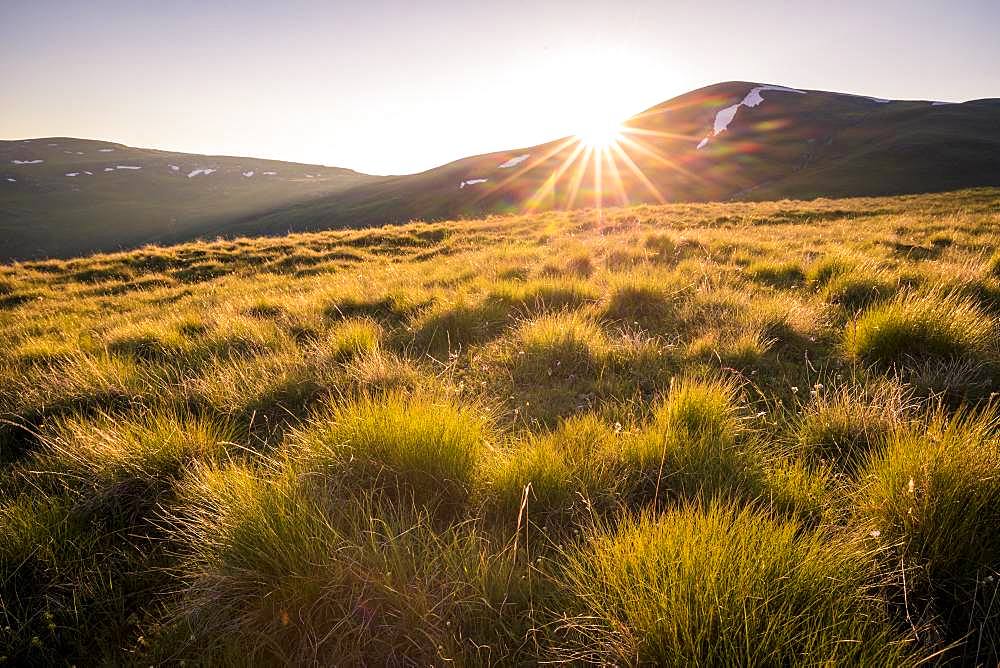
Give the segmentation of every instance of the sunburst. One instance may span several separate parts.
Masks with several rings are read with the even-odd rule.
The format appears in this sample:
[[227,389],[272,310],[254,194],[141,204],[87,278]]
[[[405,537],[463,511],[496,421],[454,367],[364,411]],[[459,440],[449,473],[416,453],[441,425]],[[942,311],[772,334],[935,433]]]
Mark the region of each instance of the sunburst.
[[[684,179],[701,179],[685,167],[682,159],[667,156],[656,145],[664,141],[690,142],[692,148],[700,138],[651,129],[659,124],[651,117],[663,111],[651,111],[632,118],[626,124],[596,108],[578,124],[575,134],[559,142],[515,168],[505,179],[492,183],[480,192],[479,199],[502,190],[528,176],[529,172],[543,178],[530,195],[521,200],[522,210],[531,211],[553,206],[568,209],[590,206],[600,211],[606,206],[626,206],[631,202],[645,201],[666,202],[664,176],[673,173]],[[652,168],[655,173],[645,174],[640,162]]]

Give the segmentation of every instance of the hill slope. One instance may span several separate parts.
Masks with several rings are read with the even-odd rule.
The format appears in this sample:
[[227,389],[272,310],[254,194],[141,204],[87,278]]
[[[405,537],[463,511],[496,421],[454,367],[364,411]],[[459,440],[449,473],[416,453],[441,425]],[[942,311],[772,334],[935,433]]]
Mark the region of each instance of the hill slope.
[[0,259],[68,255],[133,246],[174,238],[191,238],[210,233],[229,221],[264,210],[341,191],[352,186],[381,180],[345,169],[242,157],[206,156],[137,148],[101,141],[60,137],[0,142],[0,236],[4,241]]
[[[505,213],[639,203],[873,195],[943,191],[966,187],[1000,185],[1000,99],[980,100],[959,104],[889,100],[744,82],[727,82],[679,96],[627,120],[622,140],[610,148],[592,150],[571,137],[542,145],[466,158],[419,174],[376,178],[341,169],[258,161],[246,158],[204,158],[70,140],[0,143],[0,164],[11,177],[0,176],[0,231],[12,241],[0,253],[0,258],[60,255],[130,246],[150,241],[177,242],[199,236],[268,234]],[[116,168],[126,157],[145,169],[126,174]],[[220,172],[187,177],[193,170],[214,165]],[[22,164],[33,159],[51,160],[49,164]],[[111,147],[119,153],[94,153]]]
[[400,177],[232,224],[228,229],[245,233],[276,232],[286,225],[307,229],[555,208],[570,208],[643,202],[706,201],[920,193],[1000,184],[1000,99],[948,104],[920,101],[893,101],[821,91],[806,91],[746,82],[729,82],[691,92],[652,108],[626,121],[624,137],[617,147],[593,153],[571,137],[543,145],[464,159],[418,175]]

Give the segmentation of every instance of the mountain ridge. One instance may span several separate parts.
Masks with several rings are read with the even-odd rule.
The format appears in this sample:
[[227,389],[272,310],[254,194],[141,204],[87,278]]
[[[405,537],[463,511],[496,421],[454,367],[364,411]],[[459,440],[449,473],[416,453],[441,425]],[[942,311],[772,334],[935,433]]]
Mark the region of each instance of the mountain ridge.
[[924,100],[896,100],[754,82],[727,81],[696,89],[648,108],[625,121],[623,140],[605,151],[591,150],[569,136],[533,146],[468,156],[416,174],[375,177],[346,168],[235,156],[215,156],[128,147],[114,142],[68,138],[38,138],[0,142],[0,232],[5,240],[0,260],[62,256],[155,243],[172,243],[200,237],[270,234],[541,210],[658,202],[868,196],[931,192],[1000,184],[1000,99],[984,98],[955,104]]

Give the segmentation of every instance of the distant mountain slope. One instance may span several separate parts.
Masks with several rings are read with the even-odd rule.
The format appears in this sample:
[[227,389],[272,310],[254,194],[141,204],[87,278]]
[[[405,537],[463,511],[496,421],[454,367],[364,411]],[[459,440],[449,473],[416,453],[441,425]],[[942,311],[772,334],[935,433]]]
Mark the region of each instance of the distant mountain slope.
[[471,216],[530,208],[559,208],[643,202],[789,198],[920,193],[1000,184],[1000,99],[951,104],[927,101],[897,101],[744,82],[728,82],[693,91],[652,108],[627,121],[625,139],[598,161],[571,138],[543,145],[464,159],[420,174],[358,187],[306,204],[281,209],[228,225],[229,233],[275,233],[286,227],[305,229],[404,221],[415,218]]
[[190,238],[211,233],[227,222],[257,212],[334,193],[361,183],[380,179],[345,169],[242,157],[207,156],[134,148],[109,142],[59,137],[0,142],[0,259],[66,255],[128,247],[169,238]]
[[[41,140],[0,143],[0,232],[13,241],[0,252],[0,258],[52,255],[129,246],[149,241],[178,242],[198,236],[267,234],[512,212],[647,202],[790,198],[919,193],[979,186],[1000,186],[1000,99],[987,99],[955,104],[926,101],[900,101],[747,82],[727,82],[690,92],[656,106],[626,121],[624,137],[616,146],[594,151],[570,137],[533,147],[470,157],[415,175],[375,178],[346,170],[239,158],[213,158],[135,149],[78,140]],[[140,174],[117,170],[130,160],[145,170]],[[28,183],[5,183],[6,172]],[[34,158],[52,160],[52,164],[26,164]],[[219,173],[190,173],[206,167],[219,169]],[[278,172],[268,180],[261,177],[265,170]],[[66,176],[86,169],[94,175]]]

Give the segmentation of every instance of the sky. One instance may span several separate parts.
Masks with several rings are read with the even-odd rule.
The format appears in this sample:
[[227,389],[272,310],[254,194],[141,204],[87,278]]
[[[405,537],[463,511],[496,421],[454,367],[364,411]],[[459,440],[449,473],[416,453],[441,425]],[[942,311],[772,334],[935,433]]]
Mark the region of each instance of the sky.
[[184,152],[251,156],[339,166],[375,174],[414,173],[474,154],[525,147],[621,121],[669,98],[714,82],[741,80],[894,98],[957,101],[1000,96],[1000,3],[995,0],[901,1],[666,0],[445,2],[439,0],[287,1],[0,0],[0,140],[67,135]]

